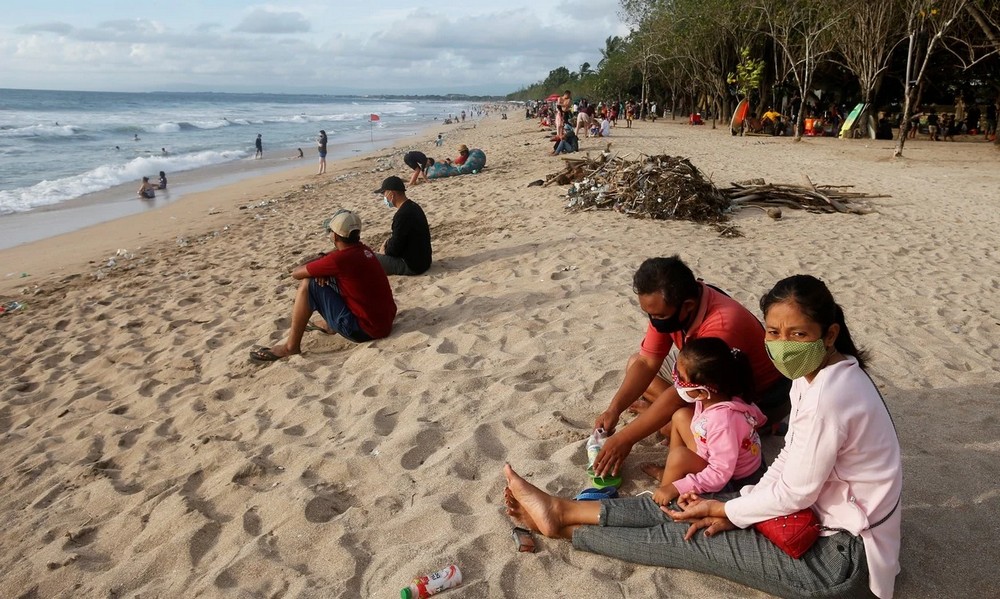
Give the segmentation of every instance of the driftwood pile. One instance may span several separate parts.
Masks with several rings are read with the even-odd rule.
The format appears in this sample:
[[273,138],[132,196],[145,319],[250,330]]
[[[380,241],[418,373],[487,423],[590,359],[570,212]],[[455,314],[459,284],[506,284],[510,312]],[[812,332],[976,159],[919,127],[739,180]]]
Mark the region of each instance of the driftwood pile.
[[800,209],[817,213],[842,213],[865,214],[873,212],[872,206],[864,200],[889,196],[867,194],[849,191],[854,186],[841,186],[815,185],[805,176],[805,185],[767,184],[762,178],[733,184],[720,191],[729,198],[734,209],[751,206],[766,208],[771,207]]
[[775,218],[780,218],[780,208],[803,209],[812,212],[870,213],[873,209],[862,200],[879,197],[845,190],[852,186],[816,186],[806,178],[806,185],[768,184],[760,179],[731,184],[728,188],[720,190],[685,158],[666,155],[651,156],[630,160],[604,152],[597,157],[565,158],[565,169],[535,183],[546,186],[569,184],[567,210],[574,211],[613,210],[639,218],[688,220],[713,225],[724,236],[741,236],[735,225],[725,224],[732,212],[747,207],[759,207]]

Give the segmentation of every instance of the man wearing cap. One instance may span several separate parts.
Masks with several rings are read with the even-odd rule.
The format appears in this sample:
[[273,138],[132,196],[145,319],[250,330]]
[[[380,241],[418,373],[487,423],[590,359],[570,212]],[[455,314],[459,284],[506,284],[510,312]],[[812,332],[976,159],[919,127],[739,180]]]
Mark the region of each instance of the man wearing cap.
[[381,186],[374,192],[382,195],[386,206],[397,210],[393,219],[391,236],[384,242],[376,256],[388,275],[405,275],[409,276],[422,274],[428,270],[432,261],[432,252],[429,226],[425,215],[420,206],[406,197],[404,181],[396,176],[390,176],[383,181]]
[[[360,240],[361,220],[354,212],[339,209],[325,225],[334,242],[335,250],[292,270],[291,276],[300,281],[292,312],[290,332],[286,341],[271,348],[257,346],[250,353],[251,360],[270,362],[301,352],[300,344],[305,330],[320,330],[329,334],[337,333],[354,342],[364,342],[389,336],[397,310],[386,274],[380,265],[375,253]],[[313,312],[319,312],[322,318],[320,323],[309,322]]]

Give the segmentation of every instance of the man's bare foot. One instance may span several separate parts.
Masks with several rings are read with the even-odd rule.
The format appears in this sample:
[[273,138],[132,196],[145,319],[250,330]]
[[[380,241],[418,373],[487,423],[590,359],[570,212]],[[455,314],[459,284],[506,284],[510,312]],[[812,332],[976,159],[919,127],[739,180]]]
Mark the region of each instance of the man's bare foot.
[[627,409],[628,412],[635,414],[640,414],[647,410],[651,405],[649,401],[641,398],[634,401]]
[[642,464],[640,467],[642,471],[656,480],[660,482],[664,469],[664,465],[650,462]]
[[503,471],[507,481],[507,488],[505,492],[505,499],[509,498],[507,513],[542,534],[549,537],[559,537],[563,526],[555,504],[554,498],[526,481],[515,472],[510,465],[506,464]]

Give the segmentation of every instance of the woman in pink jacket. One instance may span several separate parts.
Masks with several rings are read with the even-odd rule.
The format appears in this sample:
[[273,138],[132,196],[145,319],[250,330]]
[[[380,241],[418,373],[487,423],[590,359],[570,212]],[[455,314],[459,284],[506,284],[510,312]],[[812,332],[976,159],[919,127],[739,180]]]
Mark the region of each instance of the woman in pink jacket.
[[[797,275],[778,282],[762,299],[768,352],[778,370],[792,380],[790,424],[783,449],[758,484],[742,488],[739,494],[705,498],[693,493],[682,494],[671,509],[642,496],[582,503],[553,497],[524,480],[507,464],[505,499],[508,514],[547,536],[571,539],[576,548],[639,563],[686,569],[717,575],[781,597],[892,597],[899,566],[902,473],[899,443],[886,405],[865,370],[865,355],[854,345],[842,311],[823,282],[809,275]],[[824,529],[820,537],[800,559],[794,559],[752,528],[755,523],[791,514],[807,507],[813,510]]]

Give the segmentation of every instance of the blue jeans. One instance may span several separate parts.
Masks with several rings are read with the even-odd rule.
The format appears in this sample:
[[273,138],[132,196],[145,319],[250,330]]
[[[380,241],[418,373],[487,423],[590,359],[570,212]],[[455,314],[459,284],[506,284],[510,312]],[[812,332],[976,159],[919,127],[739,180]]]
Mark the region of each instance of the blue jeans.
[[344,337],[355,342],[362,342],[371,341],[372,337],[365,332],[360,326],[355,315],[349,310],[342,296],[336,283],[333,279],[328,279],[327,285],[321,285],[314,279],[309,280],[309,298],[310,306],[313,310],[318,312],[332,329]]

